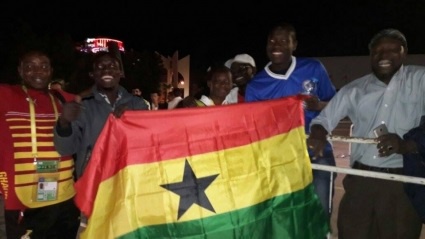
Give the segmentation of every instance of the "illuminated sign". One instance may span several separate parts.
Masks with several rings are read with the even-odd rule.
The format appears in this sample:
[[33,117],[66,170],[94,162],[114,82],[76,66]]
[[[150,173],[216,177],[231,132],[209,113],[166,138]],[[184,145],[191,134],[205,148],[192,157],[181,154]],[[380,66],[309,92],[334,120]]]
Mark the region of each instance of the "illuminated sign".
[[108,51],[108,42],[113,42],[117,43],[118,47],[119,50],[123,52],[125,51],[124,47],[123,42],[118,40],[107,38],[87,38],[85,42],[85,47],[82,48],[82,51],[87,52],[91,52],[95,53],[99,51]]

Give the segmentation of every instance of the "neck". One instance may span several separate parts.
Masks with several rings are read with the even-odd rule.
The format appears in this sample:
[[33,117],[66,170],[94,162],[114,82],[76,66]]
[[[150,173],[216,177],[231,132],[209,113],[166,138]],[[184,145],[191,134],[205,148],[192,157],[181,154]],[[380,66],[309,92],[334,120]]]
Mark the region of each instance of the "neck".
[[292,62],[292,60],[289,60],[289,61],[281,63],[273,63],[269,65],[269,69],[274,73],[279,74],[286,74],[286,73],[290,66]]
[[211,96],[210,95],[210,99],[214,102],[215,105],[222,105],[222,104],[225,99],[225,97]]
[[24,85],[21,86],[26,90],[30,90],[44,92],[46,93],[50,90],[46,87],[47,88],[41,88],[37,89],[39,88],[34,88],[30,86]]
[[97,88],[97,89],[100,93],[105,94],[108,98],[108,99],[111,103],[112,105],[115,102],[118,96],[118,88]]
[[243,96],[245,96],[246,85],[242,85],[244,86],[238,86],[238,93]]

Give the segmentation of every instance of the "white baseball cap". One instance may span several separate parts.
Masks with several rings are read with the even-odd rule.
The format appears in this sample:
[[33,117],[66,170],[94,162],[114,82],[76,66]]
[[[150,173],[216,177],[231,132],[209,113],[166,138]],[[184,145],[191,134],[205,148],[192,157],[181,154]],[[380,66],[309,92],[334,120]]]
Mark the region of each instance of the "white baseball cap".
[[255,61],[254,60],[250,55],[246,54],[239,54],[234,57],[234,58],[228,60],[223,64],[227,67],[230,68],[232,63],[234,62],[250,64],[252,67],[256,67]]
[[230,69],[231,67],[232,62],[233,64],[233,57],[232,59],[228,59],[224,64],[226,67]]

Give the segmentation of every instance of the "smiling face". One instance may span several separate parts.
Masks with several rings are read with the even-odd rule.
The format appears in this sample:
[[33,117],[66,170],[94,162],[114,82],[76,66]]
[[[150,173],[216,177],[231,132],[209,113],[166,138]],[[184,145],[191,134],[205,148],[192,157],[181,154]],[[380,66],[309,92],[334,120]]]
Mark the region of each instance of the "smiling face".
[[267,55],[272,64],[272,69],[277,71],[282,70],[287,68],[291,62],[291,58],[293,53],[296,49],[297,43],[295,35],[295,31],[289,27],[279,26],[274,28],[269,35],[266,48]]
[[24,85],[29,88],[40,90],[47,90],[52,74],[53,70],[51,66],[50,60],[47,55],[41,52],[34,51],[28,53],[23,56],[18,67],[18,72],[22,80]]
[[255,73],[255,67],[254,67],[247,63],[233,62],[231,65],[231,70],[233,83],[234,83],[239,87],[243,87],[247,85],[247,84],[251,79]]
[[392,77],[399,69],[403,63],[406,57],[407,51],[399,40],[387,37],[383,37],[376,42],[370,51],[371,63],[372,71],[377,77],[377,78],[386,83],[390,81]]
[[98,56],[95,60],[93,66],[93,71],[89,74],[94,80],[97,87],[99,91],[108,91],[118,89],[119,83],[122,76],[123,76],[118,59],[107,53],[102,53],[104,54]]
[[232,88],[232,76],[230,70],[226,67],[221,67],[216,69],[215,70],[214,68],[210,74],[210,78],[207,83],[210,90],[210,98],[214,100],[216,99],[217,101],[221,103],[226,97],[230,92]]

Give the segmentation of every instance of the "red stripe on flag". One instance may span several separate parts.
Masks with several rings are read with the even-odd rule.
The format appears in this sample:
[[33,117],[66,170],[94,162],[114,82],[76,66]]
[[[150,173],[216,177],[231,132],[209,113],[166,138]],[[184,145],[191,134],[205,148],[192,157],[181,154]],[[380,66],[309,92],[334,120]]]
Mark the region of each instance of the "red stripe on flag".
[[277,135],[286,133],[293,129],[304,125],[303,111],[300,97],[287,97],[289,98],[250,103],[222,106],[156,111],[128,111],[119,120],[110,115],[95,145],[92,156],[83,176],[77,181],[75,185],[77,192],[76,201],[80,208],[85,214],[90,216],[99,183],[113,176],[120,170],[130,165],[156,162],[185,157],[246,145]]

